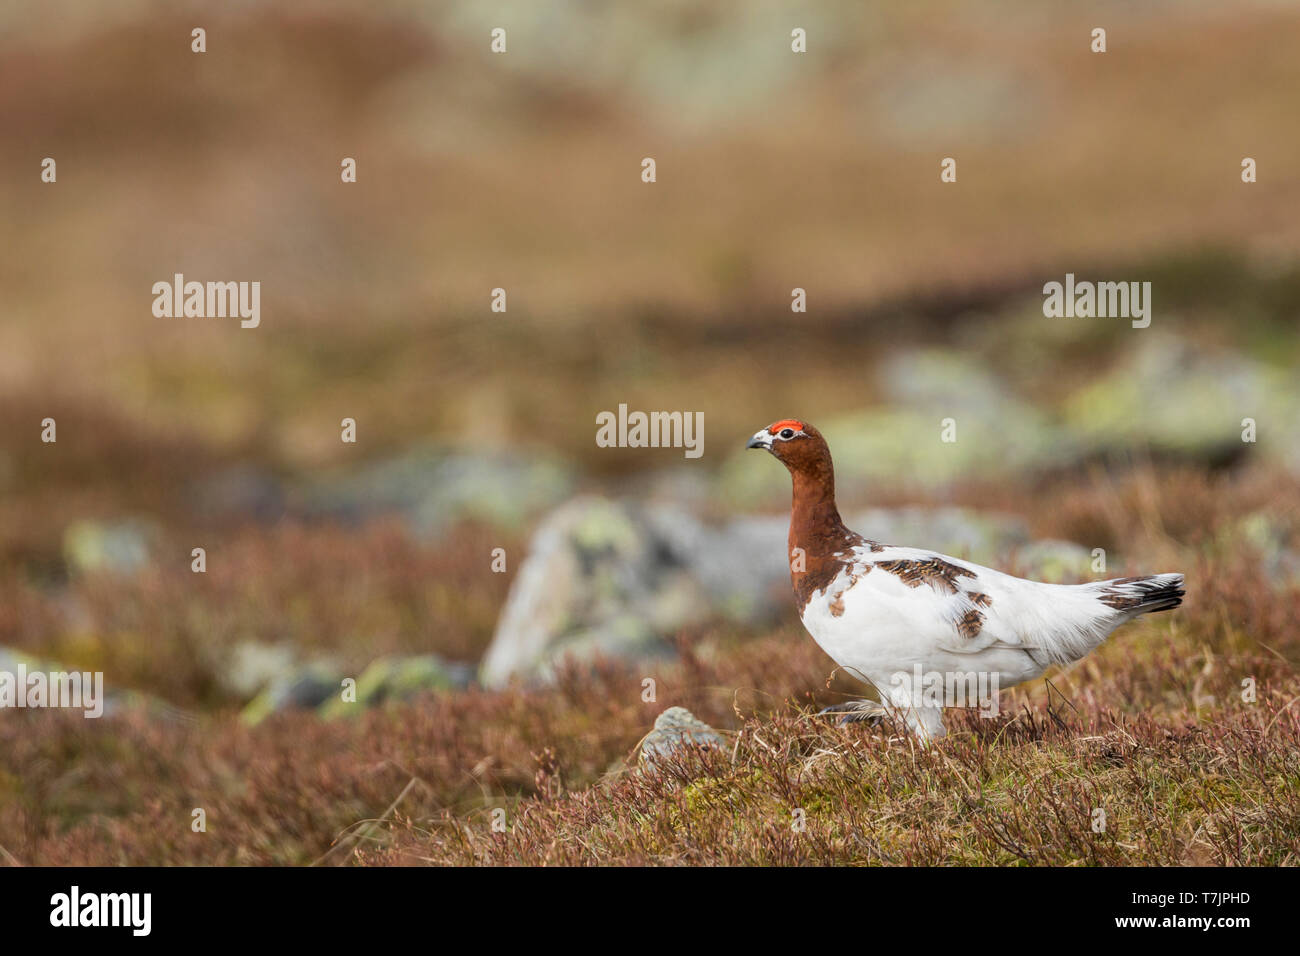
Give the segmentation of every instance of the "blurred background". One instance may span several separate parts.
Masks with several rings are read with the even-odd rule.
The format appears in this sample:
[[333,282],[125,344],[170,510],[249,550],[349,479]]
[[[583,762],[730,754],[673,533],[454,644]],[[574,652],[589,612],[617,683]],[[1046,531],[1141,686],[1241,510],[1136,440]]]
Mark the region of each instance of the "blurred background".
[[[835,450],[843,509],[859,531],[1064,581],[1177,568],[1189,573],[1188,645],[1230,650],[1255,637],[1293,664],[1300,445],[1300,125],[1300,10],[1288,2],[1012,3],[551,2],[50,3],[0,5],[0,658],[104,671],[119,723],[0,714],[0,842],[17,860],[174,863],[191,852],[145,835],[170,810],[160,780],[187,809],[202,789],[249,802],[247,829],[197,850],[205,862],[302,862],[325,850],[329,834],[390,802],[389,780],[295,816],[219,783],[271,747],[268,791],[329,791],[358,764],[292,757],[290,739],[337,754],[386,734],[426,733],[409,746],[443,809],[475,793],[531,791],[530,745],[573,739],[576,780],[594,777],[649,728],[635,680],[600,729],[579,721],[590,700],[536,696],[571,659],[675,662],[706,647],[709,671],[664,678],[700,714],[725,721],[741,673],[772,695],[823,690],[830,665],[801,633],[782,575],[788,478],[775,462],[742,450],[754,430],[789,415],[816,422]],[[261,281],[261,323],[154,317],[151,285],[178,272],[193,280]],[[595,415],[618,408],[703,412],[705,454],[596,447]],[[1065,276],[1153,284],[1150,328],[1111,318],[1044,318],[1042,285]],[[433,698],[330,744],[339,677],[362,675],[362,703]],[[1128,699],[1188,706],[1157,683]],[[781,678],[770,677],[779,650],[801,656]],[[957,183],[939,183],[942,158],[957,159]],[[491,28],[507,29],[507,53],[490,52]],[[807,30],[808,53],[791,53],[792,28]],[[341,419],[356,419],[357,443],[340,442]],[[343,158],[356,158],[357,183],[339,181]],[[1241,182],[1242,158],[1258,162],[1258,183]],[[807,290],[807,313],[791,313],[792,288]],[[207,53],[191,53],[192,28],[206,29]],[[1093,28],[1107,29],[1107,53],[1090,51]],[[42,158],[57,160],[57,183],[41,182]],[[657,183],[641,182],[642,158],[657,160]],[[57,420],[57,444],[41,442],[42,419]],[[957,419],[957,442],[939,442],[945,417]],[[508,312],[490,311],[495,287],[507,290]],[[206,573],[190,570],[194,547],[206,549]]]

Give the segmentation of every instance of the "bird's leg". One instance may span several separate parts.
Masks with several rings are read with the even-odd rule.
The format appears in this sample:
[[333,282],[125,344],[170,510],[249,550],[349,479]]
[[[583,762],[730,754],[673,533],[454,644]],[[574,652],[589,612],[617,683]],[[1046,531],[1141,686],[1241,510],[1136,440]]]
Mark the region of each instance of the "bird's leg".
[[935,739],[946,735],[946,729],[943,722],[943,708],[930,703],[914,700],[906,687],[897,686],[884,693],[885,700],[883,707],[885,715],[894,720],[901,727],[906,727],[911,736],[924,746]]

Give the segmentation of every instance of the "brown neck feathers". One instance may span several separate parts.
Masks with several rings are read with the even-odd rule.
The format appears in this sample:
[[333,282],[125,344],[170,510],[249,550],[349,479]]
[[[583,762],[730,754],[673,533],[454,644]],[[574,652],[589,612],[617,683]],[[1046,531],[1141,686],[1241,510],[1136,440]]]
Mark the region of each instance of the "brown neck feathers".
[[834,556],[853,544],[859,538],[845,527],[837,510],[833,466],[829,450],[823,438],[810,429],[809,438],[790,443],[780,456],[791,473],[793,487],[791,519],[788,538],[792,580],[801,612],[811,593],[826,588],[843,567],[844,559]]
[[842,538],[845,529],[836,506],[833,472],[828,457],[823,468],[812,471],[803,469],[791,472],[793,486],[790,537],[791,547],[803,547],[807,552],[834,538]]

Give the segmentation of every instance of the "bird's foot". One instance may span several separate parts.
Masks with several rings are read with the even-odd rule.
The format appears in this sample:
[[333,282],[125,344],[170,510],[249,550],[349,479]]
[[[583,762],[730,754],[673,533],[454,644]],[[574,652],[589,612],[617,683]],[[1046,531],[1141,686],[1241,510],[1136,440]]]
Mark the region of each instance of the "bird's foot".
[[829,706],[818,712],[818,716],[829,715],[836,715],[840,717],[838,722],[841,726],[852,723],[865,722],[873,725],[878,724],[888,716],[886,708],[878,701],[867,699],[859,699]]

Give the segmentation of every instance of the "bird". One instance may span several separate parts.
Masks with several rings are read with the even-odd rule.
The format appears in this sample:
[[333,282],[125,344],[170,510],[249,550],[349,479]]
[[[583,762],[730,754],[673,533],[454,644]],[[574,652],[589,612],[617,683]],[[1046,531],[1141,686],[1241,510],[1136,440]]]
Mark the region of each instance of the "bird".
[[1163,573],[1068,585],[1033,581],[922,548],[898,546],[873,541],[847,528],[837,510],[833,462],[828,444],[818,428],[800,419],[782,419],[753,434],[746,448],[766,450],[783,463],[791,475],[793,492],[788,541],[792,584],[801,621],[816,643],[846,672],[875,687],[881,701],[861,700],[824,711],[841,713],[843,720],[896,721],[924,744],[945,735],[944,709],[991,691],[995,714],[997,690],[1037,678],[1052,666],[1069,664],[1086,656],[1121,625],[1141,615],[1178,607],[1185,593],[1183,573]]

